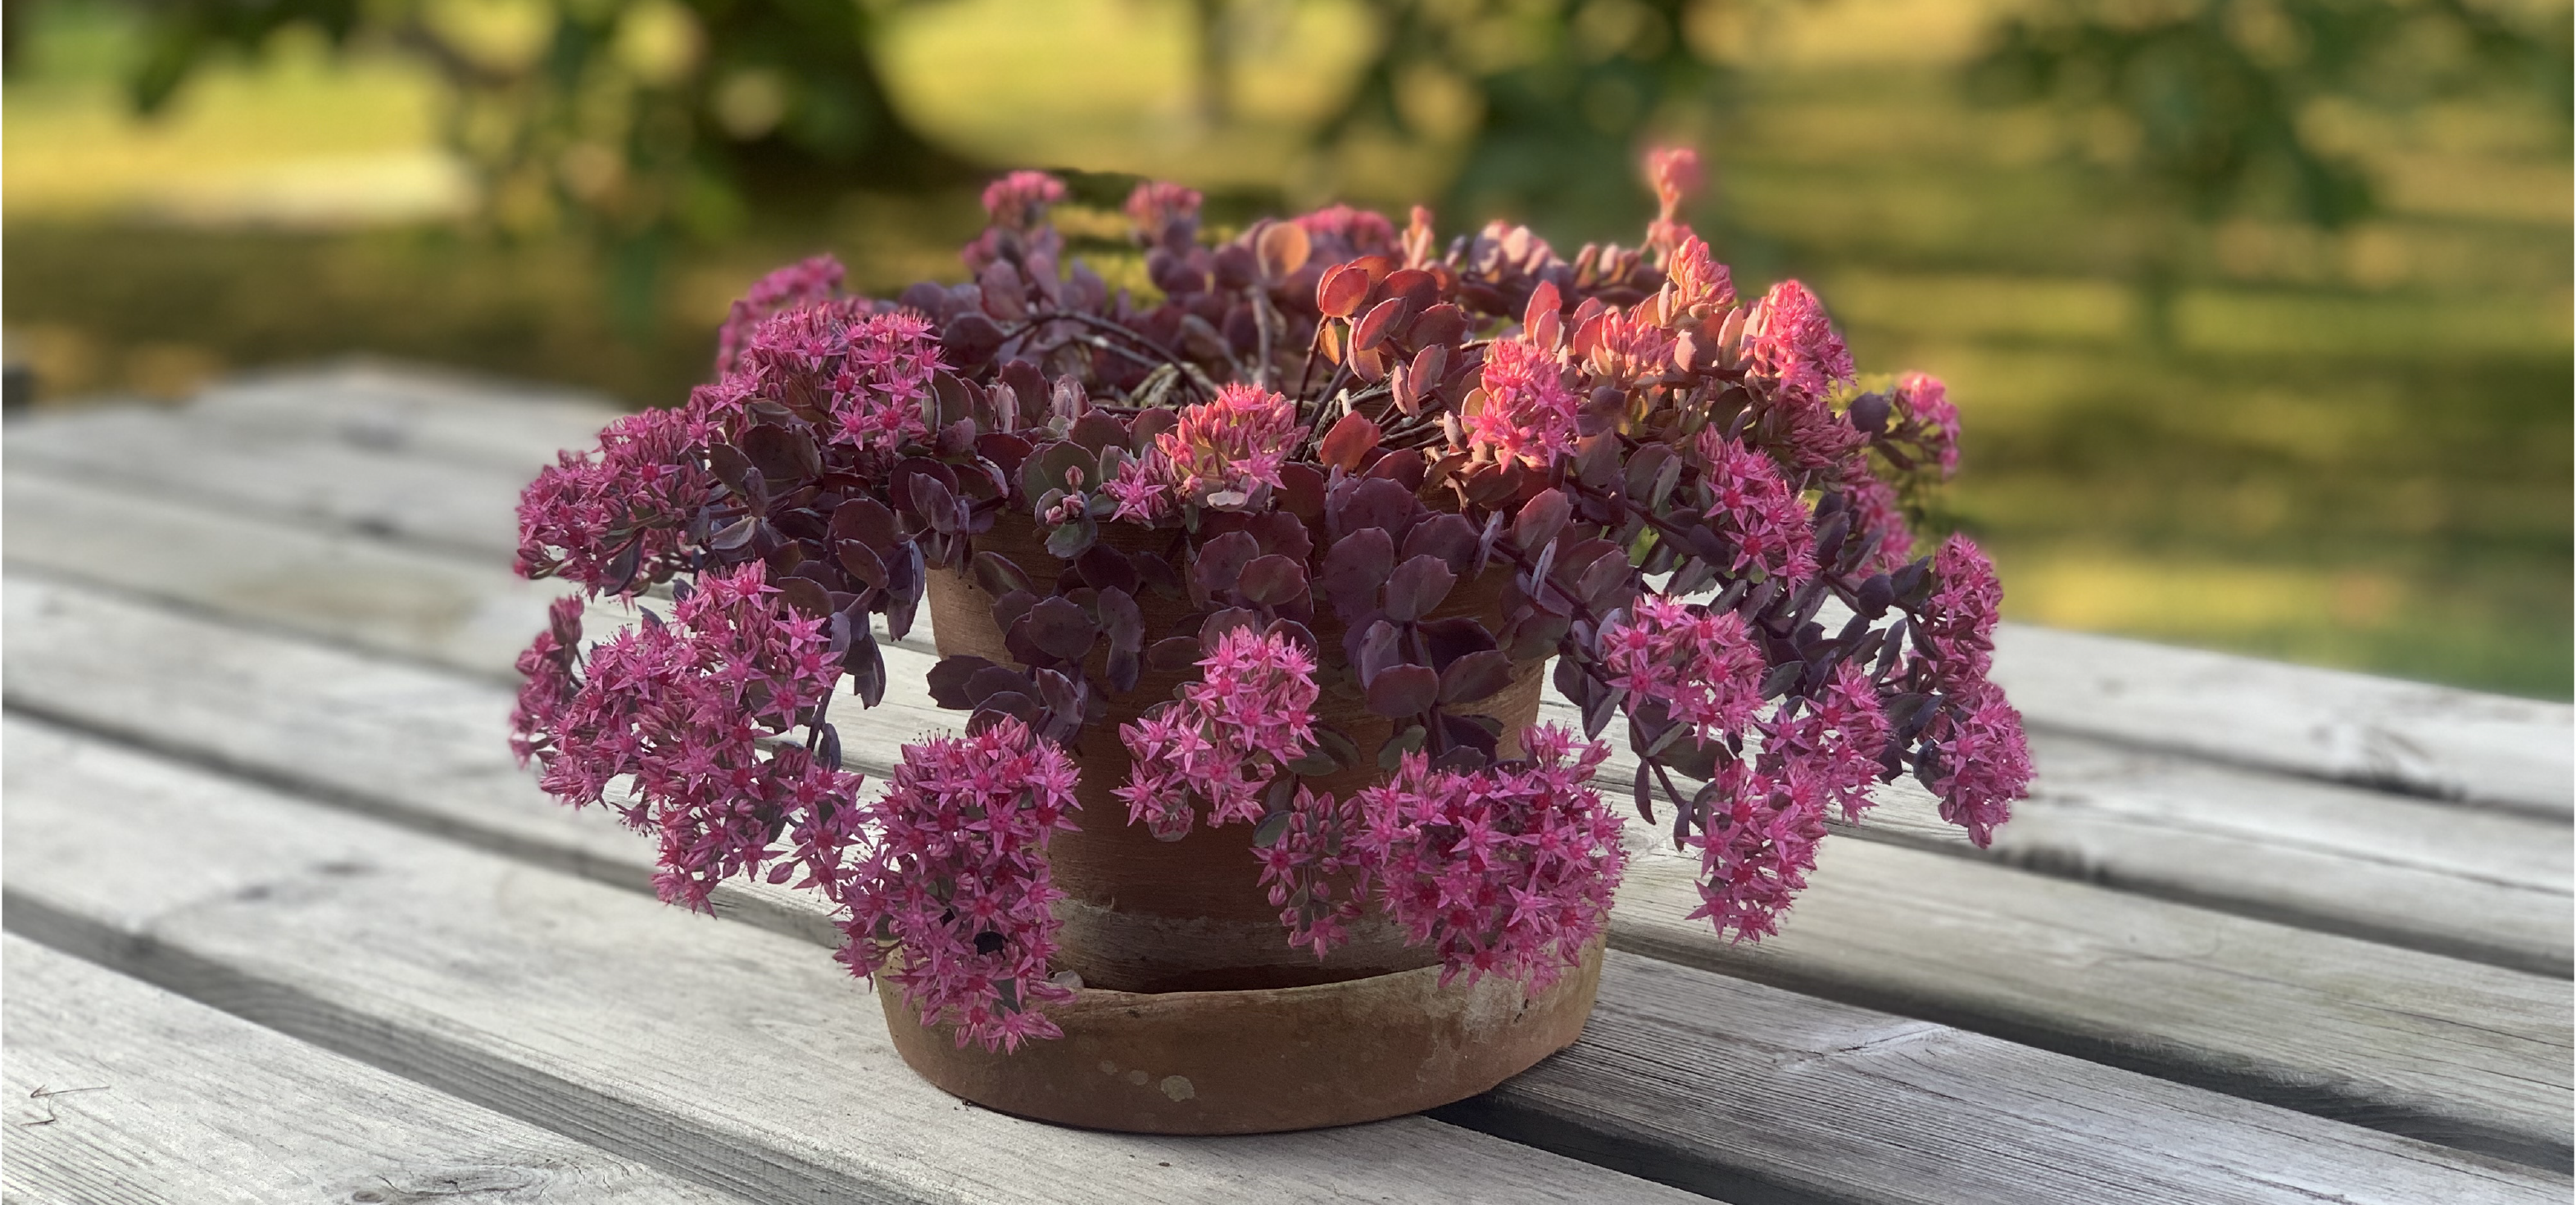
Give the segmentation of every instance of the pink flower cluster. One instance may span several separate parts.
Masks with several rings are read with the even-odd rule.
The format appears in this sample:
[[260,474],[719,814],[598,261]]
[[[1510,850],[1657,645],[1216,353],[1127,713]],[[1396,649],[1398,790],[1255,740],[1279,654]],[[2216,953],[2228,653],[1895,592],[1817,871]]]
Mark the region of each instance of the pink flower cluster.
[[822,304],[783,311],[760,324],[745,349],[737,392],[815,406],[830,415],[830,438],[856,448],[892,451],[904,440],[928,434],[922,410],[938,365],[938,341],[927,319],[906,310],[872,315],[848,305]]
[[841,264],[830,255],[820,255],[774,270],[753,285],[744,297],[733,302],[720,332],[714,370],[720,376],[732,370],[746,339],[759,323],[780,310],[824,302],[836,297],[846,275]]
[[1627,692],[1633,703],[1660,703],[1672,719],[1690,726],[1702,744],[1744,731],[1759,704],[1764,661],[1741,616],[1732,611],[1713,611],[1680,600],[1641,594],[1625,618],[1612,617],[1599,635],[1603,666],[1614,686]]
[[1115,793],[1130,806],[1130,823],[1145,823],[1158,838],[1174,841],[1187,834],[1194,824],[1193,798],[1207,802],[1210,825],[1261,819],[1264,795],[1284,764],[1308,754],[1315,741],[1312,709],[1319,692],[1313,677],[1316,665],[1312,654],[1288,637],[1237,628],[1223,634],[1200,664],[1202,679],[1183,688],[1182,698],[1122,727],[1119,735],[1136,762],[1130,781]]
[[1672,369],[1677,337],[1648,312],[1649,307],[1642,304],[1624,311],[1612,309],[1599,317],[1597,326],[1591,329],[1589,342],[1578,336],[1582,361],[1600,381],[1626,388],[1640,378],[1658,376]]
[[1690,919],[1708,918],[1721,936],[1755,940],[1777,932],[1777,918],[1806,884],[1806,873],[1815,866],[1815,847],[1825,834],[1825,800],[1819,783],[1802,774],[1766,772],[1786,769],[1763,759],[1734,759],[1721,766],[1709,804],[1700,814],[1692,836],[1702,855],[1701,906],[1690,914]]
[[1317,795],[1301,785],[1294,795],[1284,827],[1270,845],[1257,851],[1262,863],[1259,881],[1267,887],[1270,904],[1282,908],[1280,918],[1291,946],[1311,947],[1319,959],[1348,937],[1348,926],[1362,915],[1376,864],[1357,797],[1337,799],[1332,793]]
[[1872,803],[1868,790],[1881,776],[1891,727],[1879,704],[1874,683],[1861,667],[1845,662],[1824,694],[1803,706],[1794,700],[1760,725],[1764,740],[1757,756],[1729,758],[1720,768],[1710,803],[1693,827],[1689,842],[1698,846],[1702,857],[1701,906],[1690,915],[1710,919],[1720,934],[1744,941],[1775,933],[1777,922],[1814,867],[1816,845],[1824,837],[1827,809],[1839,806],[1846,819],[1855,819]]
[[713,479],[699,468],[692,452],[704,439],[682,412],[650,409],[617,419],[601,432],[599,451],[589,455],[564,452],[523,491],[518,507],[520,536],[515,568],[525,577],[562,576],[596,593],[630,594],[685,565],[683,538],[689,518],[712,497]]
[[1648,244],[1669,258],[1689,235],[1688,227],[1681,222],[1681,209],[1703,183],[1703,168],[1696,150],[1683,147],[1658,149],[1649,153],[1646,173],[1659,202],[1659,215],[1648,226]]
[[2032,771],[2018,713],[1986,676],[1992,664],[1993,630],[1998,618],[2002,592],[1991,563],[1965,536],[1954,535],[1936,552],[1931,567],[1936,584],[1919,615],[1923,636],[1932,649],[1930,672],[1943,697],[1940,710],[1924,731],[1936,750],[1932,788],[1941,798],[1942,816],[1966,829],[1975,844],[1986,846],[1994,828],[2008,818],[2010,801],[2025,795]]
[[[733,570],[705,572],[666,622],[651,619],[599,642],[581,667],[572,653],[580,634],[578,601],[558,602],[551,626],[519,660],[525,682],[512,718],[514,751],[541,761],[543,789],[576,806],[603,802],[615,781],[631,775],[631,800],[616,806],[630,826],[660,835],[662,868],[655,885],[664,899],[704,910],[713,886],[732,875],[760,872],[781,829],[793,823],[795,847],[786,862],[804,864],[816,881],[830,883],[855,832],[854,799],[861,777],[822,765],[798,747],[764,753],[761,743],[784,734],[827,698],[839,676],[819,619],[796,613],[765,583],[765,563],[753,561]],[[783,864],[772,872],[781,881],[792,871]]]
[[1031,170],[1017,170],[988,185],[981,196],[982,204],[993,224],[1017,231],[1028,231],[1042,221],[1048,207],[1062,201],[1068,193],[1062,182],[1043,172]]
[[1501,458],[1517,458],[1532,466],[1544,466],[1573,452],[1581,401],[1565,383],[1563,368],[1553,353],[1523,339],[1498,339],[1486,347],[1481,379],[1483,403],[1464,419],[1470,444],[1490,449]]
[[1925,733],[1938,750],[1932,789],[1941,798],[1940,811],[1944,819],[1965,829],[1980,849],[1991,843],[1993,830],[2009,818],[2011,801],[2025,796],[2033,771],[2019,714],[2008,702],[2000,688],[1980,678],[1951,693]]
[[1862,540],[1876,535],[1880,540],[1863,570],[1867,573],[1893,572],[1913,559],[1913,537],[1894,487],[1863,468],[1849,488],[1848,496],[1853,515],[1853,530]]
[[1006,717],[978,732],[905,746],[891,788],[863,812],[875,841],[843,890],[850,912],[843,958],[858,973],[893,982],[926,1025],[953,1024],[958,1046],[978,1040],[988,1049],[1015,1049],[1022,1040],[1061,1037],[1060,1028],[1036,1006],[1072,999],[1072,991],[1050,980],[1049,962],[1060,925],[1050,907],[1062,894],[1054,887],[1044,851],[1054,831],[1071,830],[1078,769],[1059,745],[1039,739],[1018,719]]
[[1678,247],[1664,264],[1667,274],[1668,317],[1686,315],[1707,318],[1738,301],[1729,267],[1715,260],[1706,242],[1694,234],[1684,233]]
[[1796,583],[1812,578],[1817,571],[1811,513],[1783,477],[1775,460],[1710,428],[1702,431],[1696,448],[1706,463],[1705,482],[1713,498],[1707,517],[1718,520],[1737,550],[1732,570],[1741,573],[1757,568],[1773,577]]
[[1305,432],[1296,425],[1296,406],[1281,394],[1241,383],[1223,386],[1213,400],[1181,408],[1175,425],[1157,435],[1152,449],[1131,461],[1103,489],[1118,502],[1115,519],[1149,522],[1167,513],[1180,501],[1221,506],[1241,506],[1257,487],[1278,488],[1282,466]]
[[1389,914],[1415,944],[1434,943],[1443,961],[1443,983],[1463,973],[1471,984],[1486,973],[1504,974],[1541,990],[1581,959],[1583,948],[1605,931],[1612,898],[1624,868],[1620,822],[1587,783],[1609,750],[1602,742],[1583,742],[1559,727],[1545,726],[1524,730],[1529,758],[1465,773],[1433,770],[1421,752],[1407,754],[1392,781],[1359,792],[1366,846]]
[[1373,211],[1356,209],[1345,204],[1337,204],[1291,219],[1310,237],[1312,249],[1309,262],[1336,263],[1372,254],[1397,255],[1401,251],[1396,230],[1388,218]]
[[1943,480],[1955,475],[1958,463],[1959,419],[1955,405],[1947,399],[1945,384],[1940,379],[1917,372],[1902,377],[1892,397],[1889,441],[1907,447],[1917,461],[1936,465]]
[[1124,205],[1124,210],[1149,243],[1159,243],[1167,229],[1176,224],[1195,221],[1204,200],[1200,192],[1169,181],[1145,181],[1137,184]]
[[1744,347],[1753,370],[1776,379],[1788,391],[1820,399],[1833,382],[1852,379],[1855,370],[1849,350],[1833,328],[1819,299],[1801,282],[1790,280],[1777,283],[1749,312],[1744,328]]
[[1999,616],[2002,591],[1992,564],[1967,536],[1954,534],[1936,551],[1930,568],[1936,583],[1919,614],[1920,629],[1932,649],[1934,678],[1947,687],[1983,679],[1991,666],[1993,649],[1992,633]]
[[1884,760],[1892,729],[1879,700],[1876,687],[1865,667],[1846,661],[1837,666],[1833,680],[1823,694],[1788,718],[1777,717],[1762,724],[1764,759],[1777,761],[1785,774],[1807,778],[1815,784],[1824,803],[1840,807],[1846,820],[1856,821],[1874,803],[1869,790],[1885,773]]

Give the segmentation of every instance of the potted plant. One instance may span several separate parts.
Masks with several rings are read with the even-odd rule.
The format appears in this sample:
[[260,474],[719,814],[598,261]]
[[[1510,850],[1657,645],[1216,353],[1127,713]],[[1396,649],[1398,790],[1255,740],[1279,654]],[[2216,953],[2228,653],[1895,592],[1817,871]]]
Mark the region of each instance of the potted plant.
[[[576,597],[526,653],[512,743],[566,803],[605,803],[660,840],[662,897],[703,910],[715,885],[741,875],[812,889],[838,911],[849,969],[875,980],[903,1057],[937,1084],[995,1108],[1079,1124],[1173,1132],[1249,1132],[1386,1117],[1479,1092],[1575,1039],[1589,1007],[1623,852],[1622,823],[1593,782],[1613,728],[1640,759],[1631,806],[1703,865],[1700,915],[1725,937],[1761,938],[1803,885],[1830,812],[1858,818],[1874,785],[1911,772],[1981,845],[2030,774],[2017,715],[1986,677],[1999,592],[1991,566],[1964,537],[1918,548],[1906,507],[1956,467],[1956,412],[1930,377],[1862,382],[1816,298],[1793,280],[1748,303],[1677,213],[1699,170],[1686,150],[1649,159],[1662,210],[1641,247],[1585,246],[1569,260],[1527,229],[1498,224],[1441,242],[1423,208],[1404,226],[1343,206],[1202,238],[1198,193],[1148,182],[1126,201],[1152,294],[1110,287],[1049,224],[1063,184],[1021,171],[985,191],[991,225],[964,250],[971,282],[914,285],[891,302],[846,295],[828,258],[774,272],[737,303],[720,336],[715,378],[681,406],[622,417],[524,494],[519,570],[636,603],[637,621],[584,648]],[[887,789],[865,793],[832,717],[836,698],[874,707],[926,600],[939,654],[925,685],[964,725],[905,744]],[[1578,709],[1581,731],[1534,723],[1543,678]]]

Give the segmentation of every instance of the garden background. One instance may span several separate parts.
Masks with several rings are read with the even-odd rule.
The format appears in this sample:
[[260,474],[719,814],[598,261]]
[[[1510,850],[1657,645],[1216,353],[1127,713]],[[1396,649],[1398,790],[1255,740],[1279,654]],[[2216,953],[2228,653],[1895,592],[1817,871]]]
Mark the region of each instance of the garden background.
[[[2422,0],[785,0],[421,0],[417,3],[8,0],[2,320],[41,407],[118,394],[177,399],[217,374],[358,352],[593,388],[636,404],[676,402],[703,373],[725,303],[773,263],[828,249],[871,291],[957,276],[982,173],[1022,165],[1166,176],[1208,190],[1217,225],[1278,205],[1439,203],[1444,233],[1499,212],[1530,220],[1567,250],[1587,236],[1635,240],[1650,207],[1628,178],[1637,151],[1657,137],[1699,145],[1713,177],[1694,218],[1749,291],[1790,274],[1816,285],[1866,369],[1919,368],[1946,377],[1966,423],[1965,465],[1936,514],[1996,554],[2011,618],[2564,699],[2571,681],[2571,257],[2566,5]],[[742,13],[820,12],[845,38],[796,41],[779,72],[742,68]],[[814,80],[880,84],[890,112],[814,127]],[[1115,279],[1136,280],[1106,216],[1075,214],[1076,243]],[[596,45],[550,99],[541,86],[584,30]],[[1113,201],[1124,185],[1105,175],[1076,189]]]

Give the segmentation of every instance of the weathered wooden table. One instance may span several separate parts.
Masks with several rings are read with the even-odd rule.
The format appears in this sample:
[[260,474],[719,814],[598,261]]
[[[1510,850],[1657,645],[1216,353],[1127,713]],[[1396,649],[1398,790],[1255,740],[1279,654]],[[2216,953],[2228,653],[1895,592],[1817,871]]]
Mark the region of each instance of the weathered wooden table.
[[[653,901],[645,839],[545,801],[503,748],[514,660],[553,592],[508,573],[516,488],[558,446],[586,446],[604,412],[580,399],[359,366],[227,386],[182,409],[102,409],[20,422],[5,433],[5,1181],[9,1201],[423,1201],[1683,1200],[1751,1202],[2566,1201],[2570,1190],[2570,708],[2033,629],[2007,631],[1997,671],[2032,722],[2039,792],[1981,855],[1901,794],[1838,839],[1779,939],[1733,947],[1688,920],[1688,864],[1644,852],[1622,894],[1599,1008],[1581,1043],[1491,1094],[1433,1115],[1297,1136],[1192,1141],[1064,1131],[967,1107],[920,1082],[893,1055],[876,1004],[813,943],[830,936],[811,906],[783,892],[732,890],[713,921]],[[903,694],[873,714],[857,760],[881,773],[897,739],[953,721],[919,695],[919,640],[889,650]]]

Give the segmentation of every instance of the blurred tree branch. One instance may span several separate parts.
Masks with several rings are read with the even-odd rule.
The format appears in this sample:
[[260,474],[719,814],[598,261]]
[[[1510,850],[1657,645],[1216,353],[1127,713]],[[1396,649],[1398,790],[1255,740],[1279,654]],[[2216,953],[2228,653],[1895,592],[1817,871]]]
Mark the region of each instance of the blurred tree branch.
[[1989,47],[1967,70],[1972,92],[2001,103],[2047,102],[2060,109],[2073,129],[2108,119],[2122,151],[2104,156],[2129,189],[2151,203],[2137,271],[2153,336],[2167,337],[2188,223],[2259,211],[2333,230],[2378,212],[2366,157],[2320,139],[2314,117],[2328,101],[2387,108],[2471,93],[2518,95],[2565,120],[2570,104],[2570,22],[2564,3],[2513,13],[2465,0],[2039,0],[2037,7],[1997,23]]

